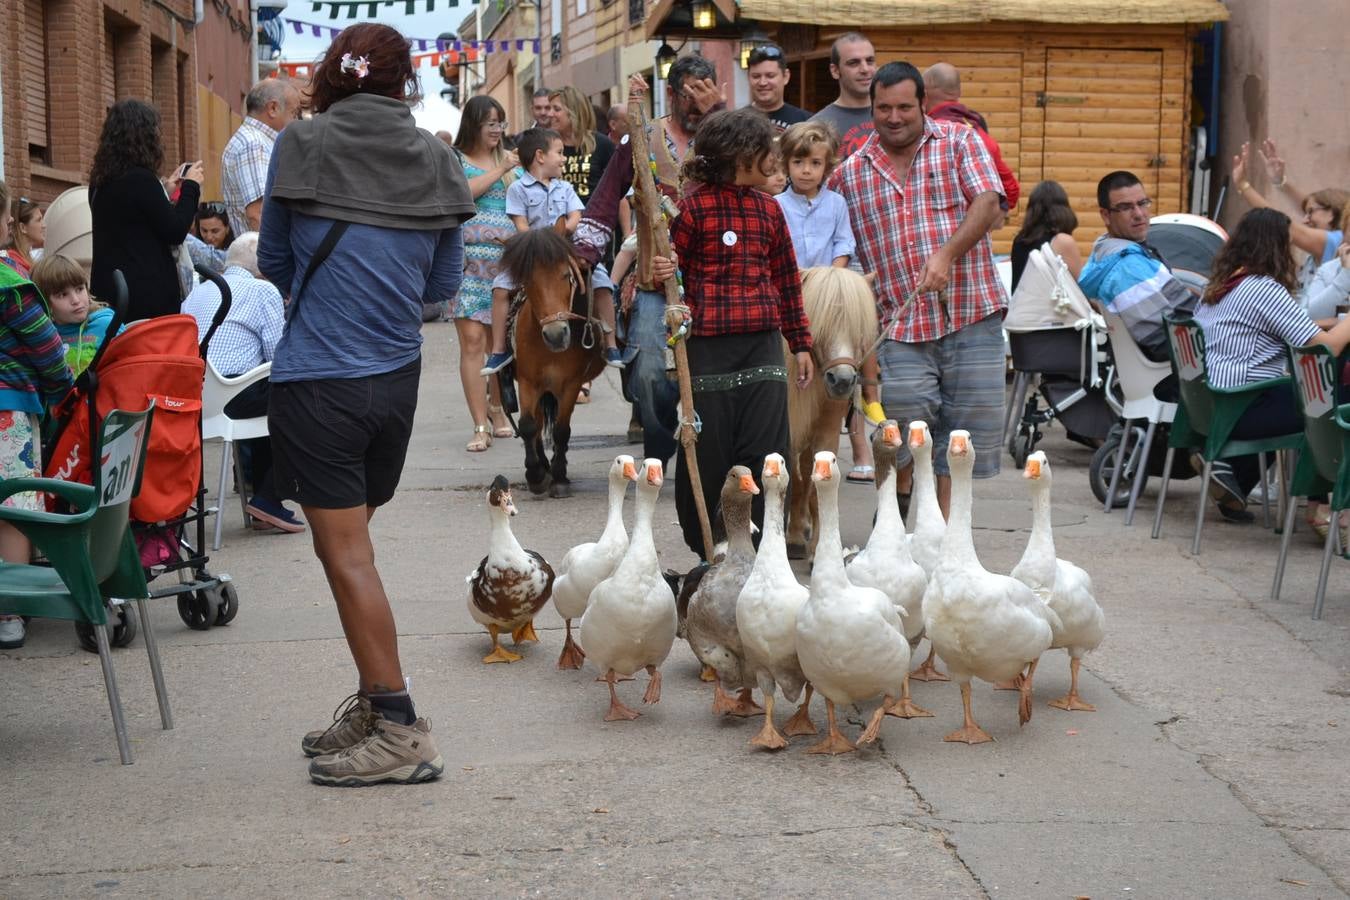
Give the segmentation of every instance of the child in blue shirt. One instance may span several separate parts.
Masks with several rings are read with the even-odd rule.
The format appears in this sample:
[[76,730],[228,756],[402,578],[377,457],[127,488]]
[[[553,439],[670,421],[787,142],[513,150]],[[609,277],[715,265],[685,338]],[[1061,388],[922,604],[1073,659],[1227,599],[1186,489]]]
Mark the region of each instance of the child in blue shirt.
[[[531,128],[520,134],[516,149],[521,167],[527,172],[508,187],[506,197],[506,212],[519,232],[552,227],[563,217],[568,236],[574,232],[580,221],[583,205],[571,184],[561,177],[566,159],[561,135],[551,129]],[[514,359],[506,346],[507,321],[511,295],[519,288],[503,268],[494,279],[491,322],[493,344],[481,374],[493,375]],[[615,342],[613,302],[610,296],[600,297],[597,292],[608,289],[612,295],[612,284],[602,266],[597,268],[591,281],[597,293],[595,308],[605,325],[604,334],[606,362],[622,368],[621,358]]]
[[94,309],[88,290],[88,279],[82,267],[75,261],[58,253],[43,256],[33,268],[32,279],[40,292],[47,299],[52,319],[65,346],[65,358],[73,376],[78,376],[88,367],[104,338],[113,318],[113,309],[100,304]]
[[819,266],[847,266],[856,246],[846,204],[842,196],[822,186],[838,161],[838,142],[830,128],[820,121],[807,121],[791,126],[779,139],[791,186],[776,196],[788,225],[799,267],[803,269]]

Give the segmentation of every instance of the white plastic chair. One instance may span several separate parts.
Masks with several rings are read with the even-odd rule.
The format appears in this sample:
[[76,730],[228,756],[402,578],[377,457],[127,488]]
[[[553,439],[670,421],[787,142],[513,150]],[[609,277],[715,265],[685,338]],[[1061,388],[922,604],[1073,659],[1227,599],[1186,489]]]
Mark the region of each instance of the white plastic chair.
[[[1132,483],[1125,521],[1125,525],[1131,525],[1142,486],[1145,481],[1149,457],[1158,425],[1172,423],[1177,410],[1177,404],[1158,400],[1153,394],[1154,388],[1172,372],[1169,361],[1153,361],[1143,354],[1120,317],[1104,308],[1102,315],[1106,322],[1114,360],[1115,375],[1124,399],[1121,415],[1124,426],[1116,457],[1116,463],[1104,506],[1105,511],[1109,513],[1113,507],[1121,472],[1131,464],[1135,475]],[[1148,423],[1141,442],[1135,445],[1134,457],[1129,457],[1129,442],[1134,430],[1129,424],[1135,420],[1143,420]]]
[[271,362],[264,363],[245,373],[231,378],[222,377],[208,360],[206,367],[202,413],[202,441],[223,440],[223,447],[216,502],[216,517],[212,549],[220,550],[223,519],[224,495],[228,467],[232,460],[240,495],[241,513],[245,526],[249,518],[246,508],[248,499],[243,488],[244,484],[236,441],[268,437],[268,425],[266,416],[244,419],[232,419],[225,414],[224,407],[246,388],[270,375]]

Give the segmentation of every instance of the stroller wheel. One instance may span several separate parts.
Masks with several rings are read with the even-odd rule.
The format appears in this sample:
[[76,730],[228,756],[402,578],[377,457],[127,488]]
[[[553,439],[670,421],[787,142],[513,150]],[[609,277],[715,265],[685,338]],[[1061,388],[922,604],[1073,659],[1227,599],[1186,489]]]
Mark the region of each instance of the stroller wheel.
[[1028,457],[1033,450],[1040,435],[1035,426],[1023,425],[1013,435],[1010,440],[1008,449],[1016,467],[1020,469],[1025,466]]
[[[138,620],[133,609],[124,605],[117,608],[109,623],[112,627],[110,642],[113,647],[127,647],[134,641],[138,631]],[[93,625],[78,622],[73,624],[80,645],[86,652],[97,653],[98,648]]]
[[217,619],[219,603],[211,591],[200,590],[193,592],[178,595],[178,610],[184,623],[194,630],[208,630]]
[[[1095,451],[1089,466],[1089,479],[1091,490],[1099,503],[1105,504],[1117,463],[1117,453],[1121,440],[1122,430],[1118,427],[1112,429],[1103,445]],[[1123,508],[1128,505],[1135,477],[1147,480],[1148,474],[1146,468],[1141,472],[1141,455],[1142,433],[1137,432],[1131,436],[1130,450],[1119,478],[1115,495],[1112,501],[1112,508]]]
[[220,600],[215,622],[215,626],[223,626],[228,624],[236,617],[238,610],[238,594],[232,582],[225,582],[213,591]]

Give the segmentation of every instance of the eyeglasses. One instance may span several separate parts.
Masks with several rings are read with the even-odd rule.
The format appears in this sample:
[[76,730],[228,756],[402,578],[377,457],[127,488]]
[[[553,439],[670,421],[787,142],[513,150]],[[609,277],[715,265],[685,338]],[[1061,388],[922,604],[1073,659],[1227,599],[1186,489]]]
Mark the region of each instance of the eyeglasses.
[[199,206],[199,217],[223,217],[227,214],[225,204],[221,201],[202,202]]
[[1109,211],[1122,214],[1128,213],[1136,209],[1145,213],[1151,207],[1152,203],[1151,199],[1146,198],[1136,203],[1121,203],[1108,207]]
[[484,124],[484,127],[490,130],[498,130],[503,131],[508,129],[508,122],[499,122],[491,121]]
[[763,62],[772,60],[779,61],[783,59],[784,54],[781,48],[773,45],[766,45],[768,46],[759,47],[752,51],[748,57],[748,65],[753,66]]

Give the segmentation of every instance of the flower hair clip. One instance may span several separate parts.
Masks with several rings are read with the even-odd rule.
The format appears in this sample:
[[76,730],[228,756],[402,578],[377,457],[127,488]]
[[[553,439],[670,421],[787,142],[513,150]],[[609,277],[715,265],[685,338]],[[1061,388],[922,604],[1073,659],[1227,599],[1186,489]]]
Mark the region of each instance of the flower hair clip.
[[369,62],[366,56],[353,57],[350,53],[344,53],[340,63],[340,68],[343,73],[349,73],[359,80],[364,79],[369,73]]

